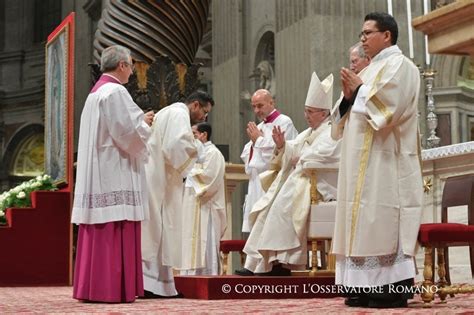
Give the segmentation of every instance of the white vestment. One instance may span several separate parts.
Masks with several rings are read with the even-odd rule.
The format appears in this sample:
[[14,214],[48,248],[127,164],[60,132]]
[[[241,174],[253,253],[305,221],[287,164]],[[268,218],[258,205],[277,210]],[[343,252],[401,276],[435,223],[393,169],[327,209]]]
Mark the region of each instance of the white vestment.
[[[311,200],[310,195],[310,179],[303,169],[303,163],[310,160],[319,164],[321,169],[326,169],[317,173],[317,189],[325,202],[336,199],[337,183],[337,170],[339,162],[340,148],[339,142],[332,139],[330,133],[331,128],[326,120],[315,131],[310,128],[299,134],[295,140],[287,141],[283,150],[273,157],[270,169],[281,169],[267,192],[253,207],[249,219],[253,226],[243,251],[248,255],[244,267],[254,272],[259,273],[271,271],[273,261],[288,265],[289,269],[304,269],[307,262],[307,223]],[[292,161],[299,158],[298,162],[293,166]]]
[[108,82],[104,84],[88,96],[81,117],[77,164],[77,174],[75,186],[74,204],[72,214],[72,223],[81,224],[97,224],[124,220],[135,221],[140,221],[148,218],[148,205],[144,175],[144,163],[148,155],[147,141],[151,133],[151,129],[144,121],[144,113],[133,101],[127,90],[121,84]]
[[198,141],[194,139],[191,127],[189,109],[184,103],[174,103],[162,109],[156,114],[152,128],[152,135],[148,144],[150,148],[150,157],[145,166],[146,177],[148,185],[150,212],[150,220],[142,223],[142,253],[144,276],[144,289],[156,294],[169,296],[177,294],[174,285],[172,268],[180,258],[181,252],[181,231],[183,186],[183,180],[192,168],[197,158],[198,152]]
[[182,233],[183,237],[182,246],[182,259],[180,264],[176,268],[182,270],[182,274],[195,275],[200,274],[219,275],[219,250],[220,240],[224,233],[226,228],[225,189],[224,177],[225,171],[225,160],[222,154],[212,142],[209,141],[204,144],[203,163],[196,163],[194,167],[186,178],[183,205],[183,220]]
[[412,61],[402,55],[397,46],[392,46],[381,51],[359,75],[363,82],[358,92],[352,108],[341,116],[340,108],[342,97],[338,102],[332,114],[333,137],[342,138],[342,147],[338,186],[338,197],[333,245],[333,252],[336,256],[336,283],[348,286],[375,286],[388,284],[414,277],[415,271],[413,259],[421,217],[421,208],[423,196],[417,112],[418,96],[420,84],[419,71]]
[[272,157],[275,145],[272,136],[272,131],[274,126],[280,126],[281,130],[285,132],[285,140],[293,140],[298,134],[291,119],[287,115],[280,114],[271,122],[267,123],[263,122],[259,123],[257,127],[263,134],[263,136],[258,138],[254,144],[250,141],[245,145],[240,157],[245,165],[245,172],[249,175],[248,192],[245,198],[245,202],[243,208],[243,219],[242,232],[250,232],[251,226],[249,225],[248,216],[254,204],[263,196],[265,192],[262,187],[260,181],[259,174],[269,169],[269,163]]

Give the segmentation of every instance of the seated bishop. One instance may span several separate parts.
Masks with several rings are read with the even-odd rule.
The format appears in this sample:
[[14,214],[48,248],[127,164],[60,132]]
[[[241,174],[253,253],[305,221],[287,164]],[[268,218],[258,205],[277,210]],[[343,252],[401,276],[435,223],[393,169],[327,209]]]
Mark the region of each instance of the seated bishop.
[[[249,276],[254,274],[276,276],[291,275],[291,270],[301,270],[306,268],[307,258],[307,222],[311,204],[310,187],[310,175],[302,168],[305,162],[310,161],[320,169],[337,169],[339,164],[340,150],[340,143],[331,138],[330,133],[329,117],[332,104],[333,75],[331,74],[321,82],[317,75],[313,72],[305,104],[304,115],[309,128],[299,134],[295,140],[285,141],[284,133],[278,126],[274,127],[272,135],[275,143],[275,148],[270,167],[278,175],[262,177],[262,184],[265,188],[267,178],[274,178],[266,193],[259,199],[250,212],[251,231],[245,246],[244,251],[247,255],[244,268],[234,272],[239,275]],[[336,199],[337,172],[326,172],[322,171],[317,174],[317,189],[321,196],[322,202],[328,202]]]

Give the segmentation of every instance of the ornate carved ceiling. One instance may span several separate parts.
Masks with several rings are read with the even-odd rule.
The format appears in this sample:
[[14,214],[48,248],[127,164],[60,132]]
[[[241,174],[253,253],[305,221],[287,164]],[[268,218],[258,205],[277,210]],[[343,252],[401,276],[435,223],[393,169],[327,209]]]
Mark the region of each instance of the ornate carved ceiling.
[[182,62],[188,65],[192,64],[207,25],[210,0],[131,0],[125,1],[111,0],[108,6],[104,9],[95,35],[94,46],[94,59],[99,62],[102,50],[111,45],[118,44],[130,48],[132,52],[132,56],[135,60],[151,64],[159,56],[167,56],[176,63]]

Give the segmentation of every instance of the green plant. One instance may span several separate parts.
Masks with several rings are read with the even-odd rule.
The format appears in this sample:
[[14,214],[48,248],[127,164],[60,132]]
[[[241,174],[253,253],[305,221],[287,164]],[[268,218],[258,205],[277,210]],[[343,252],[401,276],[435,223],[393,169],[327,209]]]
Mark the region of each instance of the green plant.
[[41,190],[52,191],[57,189],[56,185],[52,181],[51,176],[44,174],[37,177],[28,181],[24,182],[8,191],[4,192],[0,195],[0,225],[6,223],[5,212],[7,208],[16,207],[27,207],[31,206],[30,193],[34,191]]

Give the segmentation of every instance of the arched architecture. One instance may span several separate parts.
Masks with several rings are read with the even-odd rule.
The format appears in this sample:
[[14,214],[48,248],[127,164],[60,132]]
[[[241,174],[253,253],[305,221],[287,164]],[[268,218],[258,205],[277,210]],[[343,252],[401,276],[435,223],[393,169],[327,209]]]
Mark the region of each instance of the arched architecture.
[[438,117],[438,122],[437,135],[441,138],[440,145],[446,145],[474,140],[472,136],[474,128],[474,79],[472,74],[474,70],[474,66],[469,56],[460,56],[436,55],[433,59],[432,67],[438,71],[437,77],[435,78],[433,92],[435,103],[436,113]]
[[2,156],[3,174],[9,184],[13,185],[23,181],[28,178],[43,174],[44,168],[44,129],[43,125],[37,124],[30,124],[23,126],[14,134],[6,145],[6,153]]
[[263,88],[269,90],[271,94],[275,97],[276,95],[276,89],[275,62],[275,45],[274,32],[270,31],[266,31],[260,38],[255,52],[254,67],[253,75],[250,77],[254,77],[255,81],[255,88],[254,90]]

